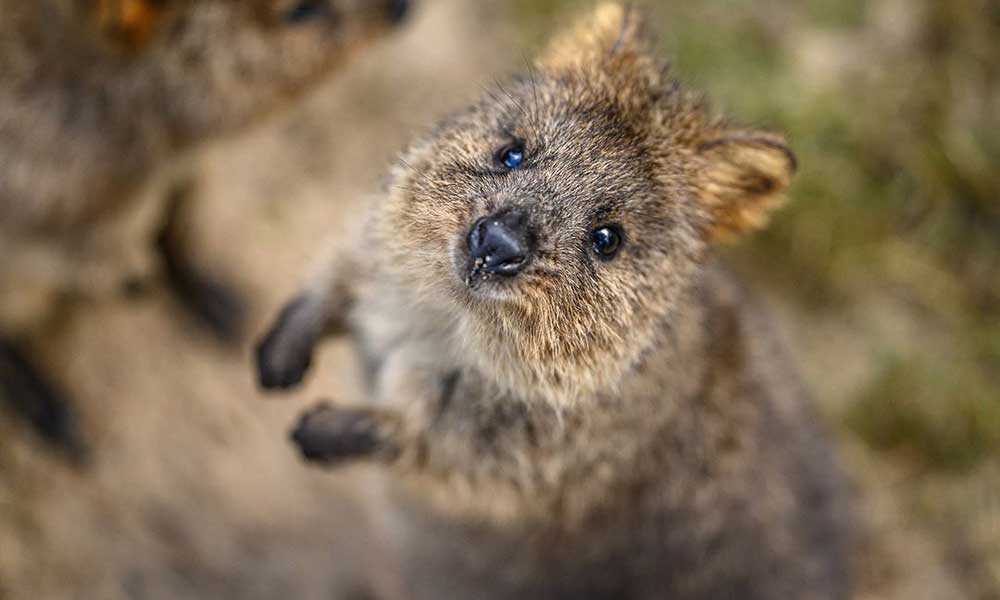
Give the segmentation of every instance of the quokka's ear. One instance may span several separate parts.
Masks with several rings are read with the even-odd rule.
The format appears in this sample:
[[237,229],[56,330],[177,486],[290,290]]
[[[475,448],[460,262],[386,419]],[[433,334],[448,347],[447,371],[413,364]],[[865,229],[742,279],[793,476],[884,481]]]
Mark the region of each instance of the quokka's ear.
[[631,5],[609,2],[600,5],[591,13],[579,21],[576,25],[554,39],[537,61],[540,68],[553,72],[601,69],[612,75],[627,75],[639,69],[652,67],[652,40],[646,27],[641,11]]
[[698,146],[697,151],[702,159],[697,184],[700,200],[707,208],[712,218],[710,236],[713,241],[727,241],[763,227],[767,222],[772,211],[784,203],[786,191],[797,168],[796,158],[782,136],[769,133],[746,131],[732,131],[709,137]]
[[167,0],[97,0],[97,17],[100,28],[108,37],[128,50],[136,51],[142,49],[155,34],[166,16]]

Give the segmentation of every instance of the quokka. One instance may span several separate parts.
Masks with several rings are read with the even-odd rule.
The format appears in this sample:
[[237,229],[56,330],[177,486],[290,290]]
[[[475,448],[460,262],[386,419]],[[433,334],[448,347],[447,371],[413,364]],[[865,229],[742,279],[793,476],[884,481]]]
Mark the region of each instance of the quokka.
[[403,587],[416,598],[834,599],[848,597],[852,586],[849,559],[851,519],[843,480],[824,432],[765,314],[712,254],[716,243],[758,229],[781,203],[797,162],[782,135],[743,128],[711,115],[699,97],[683,90],[657,55],[638,11],[607,3],[551,44],[531,69],[413,142],[392,172],[391,185],[353,239],[344,239],[313,281],[289,303],[258,347],[259,380],[266,389],[294,386],[302,379],[324,334],[350,334],[370,377],[369,405],[320,405],[304,414],[291,435],[305,458],[328,466],[366,460],[391,470],[388,492],[398,512]]
[[0,395],[55,444],[75,448],[72,409],[31,354],[31,339],[60,316],[68,298],[97,299],[116,292],[153,259],[141,258],[158,248],[164,275],[189,305],[225,338],[238,335],[240,306],[234,294],[193,268],[177,224],[179,204],[167,200],[147,211],[161,216],[148,223],[121,225],[122,217],[148,196],[137,193],[153,172],[195,144],[244,128],[319,82],[349,54],[388,32],[407,13],[407,0],[0,0],[0,255],[0,372],[7,372]]

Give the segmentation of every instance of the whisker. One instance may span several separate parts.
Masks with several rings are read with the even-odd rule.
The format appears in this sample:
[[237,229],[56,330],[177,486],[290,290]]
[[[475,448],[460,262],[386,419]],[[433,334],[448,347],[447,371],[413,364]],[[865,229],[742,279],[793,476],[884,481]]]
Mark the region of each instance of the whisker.
[[402,164],[405,167],[414,172],[417,172],[417,169],[414,167],[407,161],[402,157],[401,156],[397,158],[398,162]]
[[537,86],[537,82],[531,62],[527,55],[524,55],[524,59],[526,64],[532,88],[534,117],[537,123],[539,112],[539,106]]
[[494,79],[495,86],[518,108],[521,113],[530,124],[530,114],[526,111],[524,107],[502,84],[498,79]]

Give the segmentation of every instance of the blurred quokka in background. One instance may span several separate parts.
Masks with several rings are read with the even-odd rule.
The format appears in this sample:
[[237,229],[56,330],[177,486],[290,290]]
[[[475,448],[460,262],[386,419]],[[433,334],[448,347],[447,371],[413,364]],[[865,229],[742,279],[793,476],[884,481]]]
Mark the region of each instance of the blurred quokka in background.
[[[29,355],[33,333],[58,321],[65,299],[96,298],[115,292],[153,260],[147,254],[156,247],[166,279],[184,302],[226,339],[239,335],[242,307],[234,293],[197,270],[185,252],[179,219],[183,194],[163,199],[160,207],[136,207],[140,188],[161,165],[195,144],[243,128],[320,81],[352,51],[377,38],[401,20],[408,8],[404,0],[0,0],[0,253],[3,257],[0,273],[0,396],[48,439],[77,453],[82,446],[74,429],[72,411],[51,380]],[[127,216],[139,210],[153,215],[138,224]]]
[[329,465],[367,459],[393,470],[389,494],[398,509],[403,588],[417,598],[768,598],[830,599],[850,596],[851,519],[844,484],[823,431],[784,351],[752,298],[712,256],[715,243],[753,231],[780,205],[797,163],[781,135],[742,128],[711,115],[702,101],[673,80],[635,10],[608,3],[554,42],[528,72],[446,120],[405,152],[363,232],[341,244],[307,289],[289,303],[258,348],[259,377],[264,388],[291,387],[303,379],[315,345],[329,332],[351,334],[370,375],[371,406],[321,405],[304,415],[291,435],[306,459]]

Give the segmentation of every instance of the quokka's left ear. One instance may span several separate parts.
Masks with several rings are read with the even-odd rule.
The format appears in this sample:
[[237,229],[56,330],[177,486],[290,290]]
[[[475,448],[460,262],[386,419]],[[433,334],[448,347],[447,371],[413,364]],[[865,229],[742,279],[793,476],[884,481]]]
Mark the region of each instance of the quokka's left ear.
[[100,29],[115,42],[132,51],[137,51],[143,48],[155,34],[165,17],[167,0],[97,0],[97,18]]
[[767,222],[772,211],[784,204],[786,191],[797,168],[795,156],[781,135],[761,132],[736,130],[722,133],[707,138],[699,144],[696,150],[701,159],[701,169],[695,181],[699,199],[708,210],[712,219],[710,234],[712,241],[728,241],[763,227]]
[[571,28],[554,39],[538,59],[537,64],[543,70],[557,73],[566,71],[589,73],[599,72],[612,78],[641,76],[662,71],[653,57],[653,39],[646,26],[643,12],[629,4],[610,2],[601,5]]

